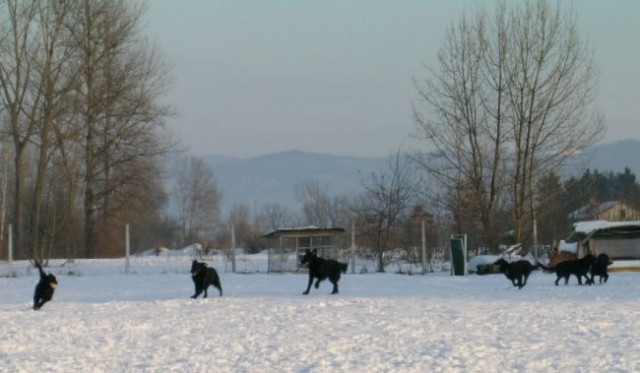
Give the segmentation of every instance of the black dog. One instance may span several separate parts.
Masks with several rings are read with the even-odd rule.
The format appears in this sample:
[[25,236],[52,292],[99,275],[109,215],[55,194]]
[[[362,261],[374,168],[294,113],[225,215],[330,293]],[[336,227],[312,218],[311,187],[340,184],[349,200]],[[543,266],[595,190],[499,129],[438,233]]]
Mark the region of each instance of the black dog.
[[613,264],[608,255],[604,253],[600,253],[596,258],[591,267],[590,273],[591,277],[587,282],[589,285],[594,284],[594,277],[599,275],[599,283],[606,283],[609,277],[608,272],[608,266]]
[[527,260],[520,260],[513,262],[509,262],[502,258],[497,260],[494,264],[499,266],[500,272],[504,273],[507,278],[511,281],[514,287],[518,287],[520,289],[525,286],[528,278],[531,273],[535,267]]
[[191,271],[192,279],[194,283],[195,287],[195,294],[190,298],[197,298],[204,290],[204,298],[207,298],[207,290],[210,285],[212,285],[218,289],[221,297],[223,292],[222,289],[220,279],[216,270],[212,267],[207,267],[206,263],[193,260]]
[[591,266],[595,260],[595,256],[588,254],[580,259],[570,260],[566,260],[559,263],[554,267],[550,268],[543,265],[539,265],[546,271],[551,272],[555,272],[557,277],[555,284],[557,286],[560,279],[563,277],[567,286],[569,279],[572,274],[575,275],[578,280],[579,285],[582,285],[582,277],[585,277],[587,284],[589,280],[588,274]]
[[309,279],[307,289],[303,294],[307,295],[309,291],[314,278],[318,278],[315,284],[315,288],[318,289],[320,282],[327,278],[328,278],[333,285],[333,290],[331,294],[338,294],[338,282],[341,276],[341,272],[345,274],[349,264],[341,263],[332,259],[325,259],[317,256],[317,250],[315,249],[311,251],[307,249],[301,261],[302,265],[308,266],[309,270]]
[[34,296],[33,301],[33,309],[38,310],[47,302],[51,300],[58,283],[56,277],[50,273],[48,274],[44,272],[39,262],[35,263],[39,271],[40,275],[40,279],[38,283],[35,288]]

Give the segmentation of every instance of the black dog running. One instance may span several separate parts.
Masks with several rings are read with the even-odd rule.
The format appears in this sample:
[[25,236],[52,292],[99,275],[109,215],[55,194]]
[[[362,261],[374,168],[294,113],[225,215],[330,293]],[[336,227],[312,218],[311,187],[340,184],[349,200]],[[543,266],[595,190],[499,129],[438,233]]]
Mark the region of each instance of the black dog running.
[[53,274],[44,272],[39,262],[35,262],[36,265],[39,271],[40,275],[40,279],[38,283],[35,288],[33,302],[33,309],[38,310],[47,302],[51,300],[58,283],[56,278]]
[[348,264],[342,263],[332,259],[325,259],[317,256],[317,250],[315,249],[311,251],[307,249],[301,261],[302,265],[308,266],[309,270],[309,277],[307,289],[303,294],[307,295],[309,291],[314,278],[316,278],[315,288],[318,289],[320,282],[327,278],[328,278],[333,285],[333,290],[331,294],[338,294],[338,281],[340,280],[341,274],[346,272]]

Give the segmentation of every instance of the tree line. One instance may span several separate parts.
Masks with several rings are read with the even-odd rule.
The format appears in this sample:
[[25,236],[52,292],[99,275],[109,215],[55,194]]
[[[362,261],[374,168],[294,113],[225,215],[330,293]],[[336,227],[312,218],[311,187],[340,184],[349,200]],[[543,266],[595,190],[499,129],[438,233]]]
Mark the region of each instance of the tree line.
[[[421,261],[421,247],[426,245],[427,263],[438,253],[445,253],[451,234],[467,234],[469,250],[473,253],[483,252],[497,254],[504,247],[518,242],[529,248],[533,243],[533,238],[523,242],[516,241],[513,231],[513,222],[508,218],[509,208],[497,212],[506,218],[496,223],[496,231],[501,233],[494,248],[482,241],[484,234],[479,216],[469,215],[463,225],[477,228],[461,232],[457,230],[458,223],[449,210],[440,208],[441,204],[434,204],[424,188],[423,171],[417,158],[399,152],[389,157],[386,168],[362,177],[360,191],[354,195],[331,195],[327,186],[313,180],[295,187],[300,210],[293,211],[277,203],[266,204],[258,210],[244,203],[234,206],[226,217],[217,217],[218,225],[200,226],[189,235],[174,238],[185,245],[194,242],[202,243],[205,249],[225,249],[231,247],[230,226],[234,226],[236,247],[243,248],[249,252],[257,252],[269,246],[263,234],[275,229],[314,225],[318,227],[340,227],[346,230],[339,243],[340,247],[347,248],[351,246],[352,231],[361,254],[375,261],[379,271],[383,271],[392,259],[399,257],[417,263]],[[537,244],[550,245],[568,236],[575,219],[573,215],[579,210],[597,203],[616,201],[640,210],[640,186],[634,173],[627,168],[622,172],[602,171],[587,169],[580,175],[562,177],[554,173],[546,174],[535,186],[537,226]],[[209,187],[215,196],[219,193],[214,182]]]
[[138,2],[87,0],[5,0],[0,3],[0,139],[2,167],[2,228],[11,223],[14,250],[18,256],[41,261],[53,255],[93,257],[97,255],[111,256],[121,247],[125,221],[137,225],[138,231],[149,230],[158,223],[166,196],[162,186],[162,158],[173,148],[163,128],[163,121],[171,110],[159,102],[167,87],[167,70],[154,47],[143,38],[140,28],[144,7]]

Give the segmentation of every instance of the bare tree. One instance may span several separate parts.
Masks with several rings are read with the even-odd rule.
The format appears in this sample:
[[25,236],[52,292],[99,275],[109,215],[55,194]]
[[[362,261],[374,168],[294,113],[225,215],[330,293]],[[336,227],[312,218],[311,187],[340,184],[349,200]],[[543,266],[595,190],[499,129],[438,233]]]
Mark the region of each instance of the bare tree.
[[533,3],[525,3],[524,9],[513,9],[510,15],[512,23],[508,45],[512,51],[507,63],[510,79],[507,91],[512,112],[512,130],[515,148],[514,171],[514,216],[516,224],[516,240],[521,243],[531,232],[531,226],[535,218],[535,187],[539,179],[547,173],[557,171],[569,156],[595,142],[603,132],[602,116],[589,109],[595,100],[597,77],[591,50],[580,38],[576,24],[576,14],[552,9],[546,0]]
[[286,207],[282,205],[277,203],[268,204],[263,207],[263,214],[265,221],[267,229],[274,230],[286,227],[291,225],[294,220],[291,214]]
[[589,109],[593,102],[596,76],[590,51],[578,36],[574,14],[552,9],[547,0],[521,3],[499,2],[493,17],[481,10],[472,18],[463,17],[458,24],[450,28],[439,55],[438,66],[430,70],[431,76],[415,85],[425,106],[414,106],[415,119],[420,133],[436,150],[423,165],[444,190],[457,191],[451,211],[456,215],[479,216],[485,242],[495,248],[500,230],[495,223],[501,207],[510,204],[517,243],[527,239],[534,219],[534,188],[538,177],[559,168],[569,156],[593,143],[602,132],[602,117]]
[[380,174],[372,173],[368,180],[363,180],[364,192],[355,202],[353,207],[359,229],[359,235],[365,244],[371,245],[376,253],[378,261],[378,272],[384,272],[386,261],[385,255],[391,249],[397,248],[400,242],[400,235],[405,222],[409,217],[410,209],[418,194],[420,181],[416,176],[411,157],[398,153],[388,159],[388,169]]
[[341,196],[331,196],[327,188],[322,186],[317,180],[313,180],[296,188],[296,193],[302,205],[302,212],[307,224],[314,225],[320,227],[338,227],[342,225],[347,214],[350,206],[348,198]]
[[161,137],[162,119],[170,113],[168,108],[158,103],[166,88],[166,71],[159,54],[138,35],[144,7],[124,0],[108,1],[76,0],[77,10],[70,24],[73,46],[79,50],[77,62],[80,78],[75,90],[77,109],[81,114],[82,144],[84,151],[84,223],[85,255],[89,257],[95,255],[98,219],[102,218],[101,227],[108,227],[113,193],[132,183],[143,184],[148,174],[139,172],[148,161],[165,154],[171,149],[171,144]]
[[13,190],[15,203],[13,218],[15,226],[15,233],[14,244],[18,251],[24,253],[25,229],[25,187],[27,154],[30,142],[37,131],[37,123],[26,118],[25,109],[29,100],[35,101],[32,95],[32,83],[35,66],[31,56],[36,55],[41,45],[36,28],[37,10],[37,1],[6,0],[0,4],[0,70],[0,96],[3,118],[3,138],[8,138],[13,145],[14,167],[14,181]]
[[37,154],[30,216],[30,239],[34,259],[41,262],[47,259],[57,231],[56,220],[48,219],[43,210],[51,211],[52,194],[46,194],[48,187],[47,182],[55,178],[57,170],[51,168],[51,160],[58,150],[55,139],[56,129],[63,127],[70,119],[70,108],[67,102],[69,94],[75,81],[76,73],[73,69],[70,62],[73,56],[74,50],[68,42],[69,36],[66,26],[72,10],[73,2],[68,0],[47,2],[36,2],[38,26],[41,46],[32,57],[34,64],[32,102],[25,106],[28,121],[34,123],[33,127],[37,129],[33,139]]
[[[0,1],[0,140],[13,148],[8,153],[13,159],[13,169],[7,170],[13,181],[11,203],[17,252],[43,262],[53,246],[64,246],[75,256],[79,237],[84,240],[84,256],[94,256],[100,236],[105,246],[122,246],[111,238],[115,229],[121,232],[124,216],[131,216],[122,210],[145,200],[136,212],[158,216],[164,197],[158,189],[162,175],[159,159],[174,147],[164,136],[162,119],[171,112],[158,102],[166,87],[166,71],[159,54],[140,37],[139,28],[144,6],[121,0],[24,0]],[[138,221],[154,219],[149,216],[138,215]]]
[[174,191],[180,210],[180,224],[182,228],[182,234],[183,244],[189,244],[195,242],[201,242],[213,237],[213,231],[220,222],[220,207],[222,195],[218,189],[214,174],[211,168],[206,165],[201,158],[189,157],[178,162],[176,176],[176,184]]
[[266,248],[266,241],[263,236],[265,232],[262,219],[246,204],[239,204],[234,206],[229,213],[228,224],[230,229],[233,226],[235,233],[237,247],[242,247],[253,252]]
[[320,227],[327,227],[332,225],[329,221],[330,198],[327,189],[320,185],[318,181],[314,180],[302,185],[296,186],[296,194],[302,205],[302,212],[307,224],[314,225]]

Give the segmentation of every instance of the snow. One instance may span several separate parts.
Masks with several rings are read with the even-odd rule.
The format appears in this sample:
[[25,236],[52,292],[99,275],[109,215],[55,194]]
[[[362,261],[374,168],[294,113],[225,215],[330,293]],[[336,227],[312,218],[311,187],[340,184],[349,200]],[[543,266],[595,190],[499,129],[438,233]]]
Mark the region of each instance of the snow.
[[640,221],[617,221],[615,222],[599,220],[593,220],[591,221],[583,221],[575,223],[574,224],[573,230],[578,233],[589,234],[595,230],[605,229],[624,226],[640,226]]
[[564,240],[560,240],[558,244],[558,251],[571,253],[576,254],[578,253],[578,242],[567,242]]
[[250,274],[230,273],[230,265],[219,255],[205,260],[219,270],[225,296],[191,300],[194,289],[188,272],[191,260],[188,256],[162,255],[131,257],[129,274],[124,274],[125,260],[79,260],[61,267],[63,261],[53,261],[47,269],[57,275],[59,285],[52,301],[38,311],[31,310],[31,298],[39,274],[25,262],[14,262],[15,277],[5,277],[10,271],[6,262],[0,262],[0,340],[0,372],[171,372],[331,372],[490,372],[501,371],[526,372],[628,372],[640,370],[640,272],[614,272],[606,285],[578,286],[573,277],[568,286],[554,286],[555,276],[535,270],[524,289],[518,290],[501,274],[489,275],[450,276],[448,271],[412,276],[390,273],[344,274],[340,282],[340,295],[330,295],[331,285],[325,281],[307,297],[301,294],[308,280],[305,274],[265,274],[264,254],[239,259],[237,269]]
[[495,263],[502,256],[494,255],[477,255],[470,259],[468,262],[467,268],[469,272],[473,273],[477,272],[478,266],[481,265],[486,265]]

